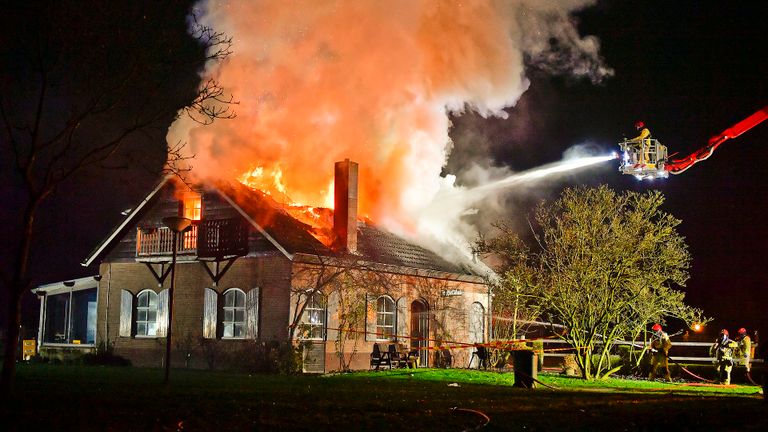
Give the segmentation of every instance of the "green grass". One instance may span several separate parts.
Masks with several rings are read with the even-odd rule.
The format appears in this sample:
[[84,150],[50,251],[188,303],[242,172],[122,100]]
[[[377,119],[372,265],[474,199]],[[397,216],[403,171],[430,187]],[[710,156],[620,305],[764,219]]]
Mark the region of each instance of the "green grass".
[[223,372],[172,370],[171,386],[163,386],[163,371],[158,369],[39,365],[19,365],[15,399],[0,416],[10,426],[0,430],[144,430],[199,430],[427,430],[453,431],[478,425],[482,418],[471,413],[450,411],[453,406],[482,411],[492,419],[486,430],[548,430],[617,429],[635,430],[665,426],[673,430],[681,425],[697,430],[717,428],[736,429],[741,426],[759,427],[765,405],[755,387],[694,387],[656,382],[611,379],[593,382],[547,374],[539,376],[540,380],[559,389],[538,388],[533,390],[513,388],[513,374],[449,369],[400,370],[312,376],[253,375]]

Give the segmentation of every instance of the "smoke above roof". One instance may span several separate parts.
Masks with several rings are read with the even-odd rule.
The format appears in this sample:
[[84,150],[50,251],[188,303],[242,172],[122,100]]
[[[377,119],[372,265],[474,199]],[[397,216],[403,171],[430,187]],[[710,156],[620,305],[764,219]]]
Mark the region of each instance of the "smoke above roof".
[[333,162],[347,158],[360,163],[359,213],[397,232],[416,238],[424,221],[420,219],[431,202],[451,183],[440,174],[451,151],[449,115],[471,110],[486,116],[506,117],[505,109],[513,106],[529,85],[524,67],[534,64],[541,69],[581,76],[596,82],[611,74],[599,58],[599,43],[594,37],[580,37],[570,14],[594,3],[590,0],[442,1],[438,0],[268,1],[246,2],[202,1],[192,9],[199,22],[234,37],[233,54],[223,63],[209,65],[202,77],[216,77],[238,101],[236,118],[202,126],[181,115],[169,130],[168,143],[184,142],[197,180],[231,180],[258,170],[282,194],[299,203],[320,206],[327,202],[333,183]]

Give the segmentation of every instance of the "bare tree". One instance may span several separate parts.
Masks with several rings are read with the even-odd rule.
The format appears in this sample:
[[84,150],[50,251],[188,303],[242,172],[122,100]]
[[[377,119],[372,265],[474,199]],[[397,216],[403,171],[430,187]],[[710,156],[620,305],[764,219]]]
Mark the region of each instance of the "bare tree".
[[536,244],[531,250],[510,229],[495,239],[480,241],[479,250],[502,257],[501,279],[496,292],[506,291],[510,298],[521,301],[547,320],[564,325],[568,330],[562,337],[576,349],[576,359],[585,379],[600,378],[617,370],[611,366],[609,349],[618,339],[635,337],[651,323],[663,321],[665,317],[676,317],[688,324],[706,321],[700,310],[683,304],[684,294],[671,288],[675,285],[683,286],[687,279],[690,256],[683,238],[675,231],[680,221],[660,210],[664,200],[662,193],[654,191],[641,194],[630,192],[618,194],[604,186],[596,189],[581,188],[565,190],[555,203],[543,203],[537,209],[534,229]]
[[230,53],[231,38],[187,19],[188,2],[127,2],[119,3],[63,1],[49,4],[45,2],[24,2],[4,10],[3,54],[0,66],[0,159],[10,167],[2,170],[2,183],[12,186],[21,203],[13,221],[19,239],[10,244],[10,263],[0,268],[3,287],[7,294],[8,308],[7,334],[0,390],[3,397],[9,394],[14,373],[19,330],[21,297],[31,285],[40,212],[51,195],[65,182],[78,181],[78,174],[99,167],[106,168],[144,163],[146,154],[168,155],[165,141],[142,142],[154,131],[164,131],[178,114],[187,115],[204,124],[234,115],[229,107],[234,102],[214,79],[200,84],[199,72],[208,61],[220,61]]

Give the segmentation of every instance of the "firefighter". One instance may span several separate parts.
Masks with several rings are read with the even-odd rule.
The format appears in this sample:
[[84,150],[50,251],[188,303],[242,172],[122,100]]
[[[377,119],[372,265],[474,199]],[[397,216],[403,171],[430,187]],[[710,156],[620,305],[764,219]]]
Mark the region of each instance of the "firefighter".
[[751,340],[745,328],[740,328],[738,331],[738,335],[736,341],[738,345],[737,350],[737,356],[743,363],[746,369],[746,373],[749,374],[751,367],[750,363],[751,355],[751,349],[752,345]]
[[657,323],[652,327],[653,333],[654,331],[651,342],[651,350],[652,354],[651,363],[651,371],[649,375],[649,380],[654,380],[659,368],[664,368],[666,379],[671,382],[671,378],[668,364],[669,350],[672,345],[671,341],[667,333],[662,330],[662,326]]
[[710,355],[715,356],[715,364],[718,375],[718,381],[722,384],[729,385],[731,376],[730,376],[733,365],[733,359],[734,353],[738,346],[737,343],[729,338],[729,333],[727,329],[722,329],[717,339],[710,349]]
[[642,158],[638,161],[632,161],[635,163],[646,164],[651,163],[655,163],[655,161],[649,161],[650,157],[649,153],[650,149],[650,143],[646,141],[650,138],[651,133],[643,121],[638,120],[635,124],[635,127],[640,134],[636,137],[628,140],[628,142],[635,143],[638,150],[637,154]]

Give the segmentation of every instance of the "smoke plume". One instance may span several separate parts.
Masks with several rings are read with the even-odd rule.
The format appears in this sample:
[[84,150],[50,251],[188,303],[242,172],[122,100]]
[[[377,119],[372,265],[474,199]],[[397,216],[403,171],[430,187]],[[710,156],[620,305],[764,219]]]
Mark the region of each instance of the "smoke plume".
[[417,236],[430,203],[450,186],[451,177],[440,177],[451,147],[449,114],[472,110],[484,116],[507,116],[502,109],[513,106],[530,84],[525,76],[525,62],[553,72],[567,72],[596,82],[612,72],[601,64],[597,39],[579,35],[570,14],[592,4],[595,0],[510,0],[506,1],[378,0],[332,1],[319,0],[226,2],[209,0],[199,3],[194,10],[199,22],[234,37],[233,55],[223,63],[210,65],[203,75],[216,78],[239,102],[236,118],[202,126],[182,116],[169,130],[168,143],[187,142],[186,151],[195,156],[192,173],[201,180],[239,178],[246,173],[259,178],[261,186],[285,194],[298,203],[327,206],[334,161],[350,158],[360,163],[360,213],[400,233]]

